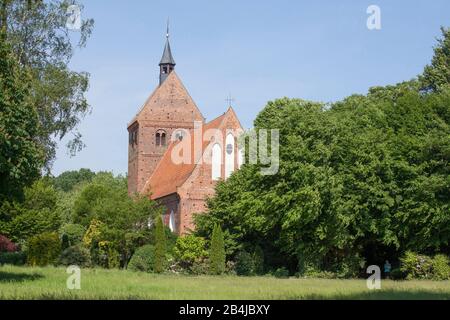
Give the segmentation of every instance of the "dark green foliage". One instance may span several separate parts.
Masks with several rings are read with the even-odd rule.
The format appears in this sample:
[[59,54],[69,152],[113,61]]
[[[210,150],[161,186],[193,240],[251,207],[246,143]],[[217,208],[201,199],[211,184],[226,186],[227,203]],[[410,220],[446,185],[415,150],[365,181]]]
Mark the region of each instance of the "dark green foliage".
[[31,187],[24,188],[24,199],[22,202],[14,201],[12,202],[4,201],[0,207],[0,233],[7,234],[14,242],[23,242],[32,236],[45,232],[54,232],[58,230],[60,226],[60,220],[57,209],[58,194],[47,179],[37,180]]
[[[135,249],[151,241],[152,233],[148,227],[149,220],[160,214],[161,209],[156,203],[145,196],[128,197],[127,182],[126,178],[121,176],[115,177],[110,173],[98,173],[91,182],[84,185],[80,190],[74,201],[73,208],[73,216],[74,222],[88,228],[93,220],[97,220],[102,222],[97,241],[105,241],[112,245],[118,253],[121,266],[125,267]],[[97,255],[93,252],[93,261]]]
[[52,180],[56,189],[66,192],[72,191],[75,186],[83,182],[90,182],[94,178],[96,174],[89,169],[81,169],[78,171],[67,171],[61,174],[57,177]]
[[[262,164],[246,164],[226,181],[217,184],[215,197],[208,201],[209,214],[195,216],[196,235],[209,238],[216,224],[222,225],[227,256],[234,257],[242,250],[247,250],[257,243],[263,248],[266,270],[283,266],[302,275],[308,271],[318,272],[325,271],[340,277],[354,277],[361,273],[361,265],[378,264],[386,259],[397,262],[400,255],[407,250],[415,250],[429,254],[450,253],[450,195],[449,191],[450,157],[450,89],[448,85],[450,52],[448,42],[450,38],[448,30],[443,30],[444,36],[437,46],[431,66],[426,68],[423,77],[391,86],[370,88],[368,95],[354,95],[330,106],[304,100],[283,98],[268,103],[254,121],[255,131],[276,129],[280,130],[280,167],[278,173],[272,176],[261,175]],[[421,91],[425,82],[431,85],[430,90]]]
[[26,261],[26,253],[22,252],[0,252],[0,265],[12,265],[21,266],[25,265]]
[[210,273],[214,275],[222,275],[225,271],[225,265],[226,261],[224,243],[223,234],[220,225],[216,225],[213,231],[211,239],[210,254],[209,253],[210,263]]
[[254,251],[252,255],[252,258],[254,262],[254,271],[256,275],[262,275],[264,272],[264,252],[261,246],[256,246]]
[[152,245],[146,245],[137,249],[133,255],[128,265],[128,269],[132,271],[137,271],[146,272],[150,273],[154,271],[155,263],[155,247]]
[[69,266],[73,265],[81,267],[91,267],[91,261],[90,254],[89,250],[81,245],[72,246],[62,251],[62,252],[59,258],[59,264],[65,266]]
[[254,275],[255,266],[253,258],[251,254],[245,251],[240,251],[236,256],[236,261],[235,270],[238,276],[249,276]]
[[35,179],[39,177],[41,168],[44,163],[44,151],[37,138],[39,131],[39,124],[38,115],[36,109],[31,102],[31,96],[30,89],[31,79],[28,72],[19,65],[12,53],[10,47],[5,41],[0,33],[0,202],[6,199],[19,198],[22,196],[22,188],[32,183]]
[[84,226],[77,224],[67,224],[63,226],[62,226],[60,230],[60,234],[62,239],[66,238],[69,247],[74,246],[82,242],[84,234],[86,233],[86,229]]
[[167,250],[166,243],[166,237],[164,229],[163,221],[161,216],[158,216],[155,220],[155,232],[156,232],[155,236],[156,240],[155,245],[155,260],[154,271],[157,273],[161,273],[165,271],[167,266],[167,261],[166,254]]
[[[409,249],[436,252],[447,249],[450,241],[449,186],[450,127],[446,119],[442,117],[444,106],[450,106],[450,89],[435,94],[423,95],[411,89],[415,85],[405,85],[398,88],[378,88],[366,96],[352,96],[326,110],[320,104],[299,100],[282,99],[269,103],[255,120],[256,129],[280,129],[280,171],[274,176],[261,176],[259,165],[245,165],[225,182],[219,183],[216,188],[216,196],[209,201],[209,214],[196,216],[197,235],[209,238],[216,223],[223,226],[227,255],[233,256],[240,250],[257,243],[262,244],[268,269],[283,265],[292,271],[299,264],[301,274],[307,267],[335,273],[340,277],[357,276],[362,262],[378,264],[376,253],[386,252],[384,259],[395,261],[400,253]],[[284,257],[282,263],[276,257]]]
[[277,278],[288,278],[289,276],[289,270],[288,270],[284,267],[280,267],[282,268],[277,268],[273,273],[273,275]]
[[396,268],[392,270],[389,276],[390,279],[395,280],[404,280],[406,278],[406,274],[399,268]]
[[56,264],[59,256],[61,252],[61,245],[59,237],[57,233],[43,233],[38,235],[31,237],[28,242],[27,249],[27,261],[29,265],[34,266],[44,266],[52,264]]

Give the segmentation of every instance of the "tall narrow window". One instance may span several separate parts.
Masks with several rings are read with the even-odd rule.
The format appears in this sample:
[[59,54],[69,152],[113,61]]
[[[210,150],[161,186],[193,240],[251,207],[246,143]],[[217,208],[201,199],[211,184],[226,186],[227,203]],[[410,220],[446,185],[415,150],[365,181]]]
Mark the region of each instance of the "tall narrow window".
[[221,177],[222,154],[222,149],[219,144],[215,144],[212,149],[212,180],[219,180]]
[[161,146],[165,146],[166,144],[166,133],[161,133]]
[[235,166],[235,140],[233,135],[232,134],[228,134],[226,138],[226,144],[225,165],[225,179],[229,178],[230,175],[234,172]]
[[160,146],[161,144],[161,135],[158,131],[158,133],[156,133],[156,146]]
[[176,231],[175,216],[174,211],[172,210],[169,217],[169,227],[172,232],[175,232]]

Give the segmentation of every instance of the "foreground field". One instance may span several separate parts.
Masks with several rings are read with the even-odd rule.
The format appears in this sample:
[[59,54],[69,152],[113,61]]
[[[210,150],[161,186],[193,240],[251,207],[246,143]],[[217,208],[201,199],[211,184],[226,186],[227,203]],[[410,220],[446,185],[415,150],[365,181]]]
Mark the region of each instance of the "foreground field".
[[235,300],[240,299],[356,299],[450,299],[450,281],[435,282],[429,281],[407,281],[403,282],[387,281],[382,281],[382,290],[374,291],[368,291],[365,280],[332,280],[310,279],[279,279],[268,277],[255,277],[251,278],[233,277],[193,277],[170,275],[156,275],[124,271],[93,269],[82,270],[81,281],[81,290],[68,290],[66,286],[67,274],[65,268],[29,268],[6,266],[0,268],[0,299],[159,299],[178,300],[191,299],[195,300],[210,299],[220,300],[225,299]]

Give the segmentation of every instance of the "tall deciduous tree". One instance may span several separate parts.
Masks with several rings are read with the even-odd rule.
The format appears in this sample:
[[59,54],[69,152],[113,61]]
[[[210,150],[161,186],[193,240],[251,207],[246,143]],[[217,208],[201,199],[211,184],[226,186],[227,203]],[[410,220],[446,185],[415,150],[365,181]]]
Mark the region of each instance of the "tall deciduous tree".
[[68,66],[76,48],[84,47],[91,33],[94,21],[90,19],[84,19],[79,33],[79,40],[76,45],[72,45],[70,31],[66,26],[69,15],[67,11],[70,5],[77,5],[82,11],[82,6],[77,0],[52,0],[48,1],[32,0],[2,0],[0,8],[0,19],[1,27],[6,33],[8,41],[22,66],[29,67],[31,71],[33,102],[39,115],[38,119],[40,124],[38,134],[39,140],[45,148],[45,158],[46,168],[50,169],[55,153],[57,142],[72,132],[73,136],[68,145],[71,152],[75,152],[83,146],[80,134],[75,130],[81,120],[90,110],[85,96],[89,82],[89,75],[84,72],[78,72],[71,70]]
[[38,115],[32,101],[30,90],[31,77],[25,69],[21,67],[12,52],[10,46],[6,43],[4,33],[0,31],[0,201],[6,198],[16,197],[22,195],[22,188],[30,183],[40,175],[40,169],[44,162],[44,151],[39,140],[39,124]]

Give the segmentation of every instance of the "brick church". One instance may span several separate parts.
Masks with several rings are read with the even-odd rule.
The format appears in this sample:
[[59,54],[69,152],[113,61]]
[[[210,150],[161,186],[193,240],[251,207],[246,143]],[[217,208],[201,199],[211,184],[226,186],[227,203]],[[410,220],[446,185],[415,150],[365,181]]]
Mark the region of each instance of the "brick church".
[[176,64],[171,51],[168,32],[162,59],[159,64],[159,84],[144,104],[128,126],[129,141],[128,156],[128,182],[129,194],[139,193],[147,195],[165,207],[164,222],[175,233],[184,234],[193,229],[193,214],[206,212],[206,199],[214,194],[215,185],[220,179],[225,179],[242,164],[242,154],[238,149],[237,137],[243,129],[231,105],[225,113],[211,121],[207,122],[175,71]]

